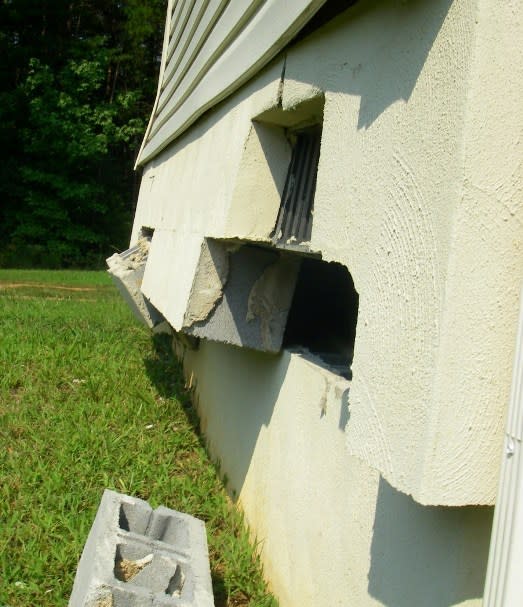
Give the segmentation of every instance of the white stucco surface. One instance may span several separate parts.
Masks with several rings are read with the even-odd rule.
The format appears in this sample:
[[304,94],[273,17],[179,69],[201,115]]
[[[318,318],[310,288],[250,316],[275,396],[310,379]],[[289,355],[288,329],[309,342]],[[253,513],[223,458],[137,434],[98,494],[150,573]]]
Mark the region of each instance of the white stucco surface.
[[238,348],[203,342],[198,352],[185,352],[185,366],[188,373],[192,373],[203,430],[209,441],[212,454],[219,459],[229,481],[228,489],[238,497],[255,539],[260,542],[265,573],[282,607],[337,606],[341,607],[445,605],[480,606],[492,518],[492,508],[450,508],[424,507],[391,486],[361,460],[347,455],[345,431],[351,422],[346,405],[350,395],[348,382],[325,371],[296,354],[285,353],[277,356],[246,352]]
[[[327,260],[344,263],[352,274],[360,299],[350,404],[351,422],[347,429],[348,450],[382,473],[391,484],[424,504],[493,504],[497,480],[497,456],[509,386],[519,284],[522,278],[520,153],[521,115],[517,83],[522,71],[519,4],[509,1],[491,11],[491,1],[396,2],[392,0],[376,3],[364,2],[288,51],[252,82],[222,104],[146,166],[132,238],[145,226],[156,227],[144,280],[143,292],[177,329],[181,328],[204,236],[266,240],[274,222],[288,154],[282,127],[252,124],[252,119],[275,107],[284,117],[313,96],[324,93],[323,128],[311,247]],[[513,54],[509,70],[504,59],[509,51]]]
[[[350,451],[379,469],[391,483],[426,504],[493,503],[497,480],[497,454],[501,445],[502,411],[507,401],[519,285],[522,278],[521,223],[521,139],[522,105],[517,100],[522,67],[520,37],[521,21],[514,18],[521,5],[462,2],[405,3],[385,2],[352,15],[345,30],[339,21],[326,28],[287,57],[282,107],[292,107],[305,81],[326,90],[322,143],[311,248],[321,250],[325,259],[341,261],[351,270],[360,299],[351,402],[352,422],[347,432]],[[503,58],[516,47],[509,69]],[[489,360],[496,361],[496,373],[488,372]],[[318,51],[322,36],[330,40]]]
[[485,0],[364,1],[289,49],[242,88],[215,107],[145,166],[132,238],[135,242],[144,226],[154,229],[142,290],[176,330],[183,328],[192,294],[205,290],[200,258],[205,238],[238,239],[266,243],[275,220],[289,156],[284,127],[303,119],[319,99],[323,110],[323,128],[310,249],[348,267],[360,298],[351,385],[316,361],[288,352],[270,356],[203,340],[198,350],[185,352],[184,368],[195,377],[197,398],[206,437],[261,544],[267,576],[284,607],[357,606],[480,605],[492,513],[496,493],[504,417],[509,394],[520,285],[523,277],[521,155],[523,56],[523,9],[520,2]]

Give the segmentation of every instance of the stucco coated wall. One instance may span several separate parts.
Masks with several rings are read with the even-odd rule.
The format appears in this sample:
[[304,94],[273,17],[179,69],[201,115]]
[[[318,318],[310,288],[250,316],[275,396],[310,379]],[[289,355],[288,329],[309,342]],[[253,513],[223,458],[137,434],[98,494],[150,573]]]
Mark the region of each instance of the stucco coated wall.
[[[251,120],[273,106],[290,113],[296,105],[321,91],[325,96],[322,143],[315,202],[311,249],[348,266],[360,297],[347,442],[349,451],[379,470],[392,485],[425,504],[492,504],[495,497],[504,410],[508,397],[519,284],[522,268],[520,159],[518,148],[521,126],[517,81],[521,71],[519,4],[509,1],[491,11],[491,1],[390,2],[363,3],[300,43],[237,94],[217,108],[147,166],[140,194],[133,239],[143,225],[155,228],[142,291],[176,328],[181,329],[204,236],[267,239],[274,220],[281,178],[274,167],[284,165],[285,149],[270,140],[270,132],[253,126]],[[513,57],[508,70],[503,58],[510,49]]]
[[342,261],[350,269],[361,297],[351,395],[352,422],[348,430],[348,449],[382,471],[394,486],[414,495],[419,502],[437,504],[494,503],[504,407],[507,402],[523,260],[521,246],[521,154],[519,150],[523,114],[518,92],[522,81],[521,6],[517,2],[436,2],[383,2],[352,16],[347,30],[334,24],[316,36],[329,36],[329,43],[319,54],[312,40],[287,58],[283,105],[295,103],[293,83],[313,82],[326,92],[323,135],[311,248],[322,250],[324,258]]
[[442,606],[480,605],[491,521],[491,508],[434,507],[492,504],[496,493],[503,422],[508,399],[523,259],[521,165],[523,11],[520,2],[485,0],[386,0],[362,3],[287,51],[239,91],[211,111],[145,167],[133,234],[134,242],[143,226],[155,228],[142,290],[177,331],[183,326],[205,237],[240,238],[266,242],[274,221],[288,151],[277,132],[252,123],[254,117],[290,114],[308,99],[324,98],[323,132],[310,247],[326,259],[347,265],[359,294],[359,310],[351,386],[309,358],[288,351],[273,357],[204,341],[198,350],[184,353],[187,373],[194,375],[205,434],[241,502],[253,532],[262,543],[266,572],[283,606],[336,605]]
[[487,559],[493,509],[487,507],[443,508],[422,506],[392,487],[374,470],[358,459],[347,455],[344,435],[350,422],[346,407],[350,383],[317,367],[297,354],[285,353],[277,356],[244,351],[237,348],[205,341],[198,352],[185,352],[185,366],[188,373],[194,374],[195,392],[204,432],[229,479],[229,490],[238,497],[254,536],[260,542],[265,574],[283,607],[366,607],[381,605],[393,607],[420,607],[480,606]]

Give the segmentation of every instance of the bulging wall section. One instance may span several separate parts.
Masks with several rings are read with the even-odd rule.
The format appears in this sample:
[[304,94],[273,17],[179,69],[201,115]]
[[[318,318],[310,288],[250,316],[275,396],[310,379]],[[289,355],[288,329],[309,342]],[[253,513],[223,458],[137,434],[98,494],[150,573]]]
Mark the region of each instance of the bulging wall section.
[[206,321],[201,309],[214,310],[226,284],[226,272],[206,287],[204,244],[212,239],[269,246],[290,155],[285,131],[305,109],[321,100],[322,135],[310,243],[302,243],[308,255],[347,267],[359,298],[351,384],[308,351],[293,349],[270,355],[225,345],[203,330],[199,350],[180,351],[187,373],[196,379],[196,397],[204,431],[261,547],[267,575],[283,606],[352,605],[358,606],[480,605],[491,524],[491,505],[496,495],[502,428],[509,392],[523,254],[520,140],[523,108],[518,87],[523,75],[521,4],[515,0],[363,1],[287,50],[245,86],[211,110],[145,167],[132,237],[134,243],[143,227],[154,228],[142,291],[178,332],[187,327],[190,318]]
[[[523,133],[523,106],[519,89],[523,81],[522,4],[513,1],[498,5],[485,0],[478,2],[475,20],[477,27],[467,88],[467,108],[464,116],[460,189],[453,222],[449,260],[447,270],[433,399],[439,406],[432,411],[429,440],[433,457],[427,460],[425,495],[439,494],[458,497],[477,488],[477,500],[487,502],[496,491],[499,449],[506,416],[498,413],[508,405],[519,303],[519,289],[523,279],[523,206],[521,141]],[[493,462],[482,470],[474,463],[478,461]],[[467,415],[456,416],[455,412],[467,410]]]
[[494,503],[502,423],[508,396],[522,258],[520,160],[517,152],[522,123],[517,83],[522,74],[520,3],[510,1],[500,5],[489,0],[385,1],[378,3],[363,1],[287,51],[247,85],[211,111],[145,167],[133,234],[134,241],[144,225],[154,229],[142,291],[177,330],[182,329],[199,271],[203,242],[210,237],[268,243],[289,157],[284,130],[315,99],[322,99],[323,126],[310,251],[348,267],[360,297],[346,438],[348,451],[379,471],[390,484],[425,504],[461,505]]

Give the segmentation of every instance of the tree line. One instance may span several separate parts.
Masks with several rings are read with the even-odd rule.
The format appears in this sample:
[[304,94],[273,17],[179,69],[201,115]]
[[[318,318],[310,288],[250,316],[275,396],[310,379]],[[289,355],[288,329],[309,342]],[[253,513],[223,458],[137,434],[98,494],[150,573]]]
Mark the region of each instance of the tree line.
[[1,0],[0,5],[0,217],[3,239],[0,249],[0,267],[102,267],[104,258],[127,245],[140,176],[133,171],[134,161],[155,99],[167,0]]

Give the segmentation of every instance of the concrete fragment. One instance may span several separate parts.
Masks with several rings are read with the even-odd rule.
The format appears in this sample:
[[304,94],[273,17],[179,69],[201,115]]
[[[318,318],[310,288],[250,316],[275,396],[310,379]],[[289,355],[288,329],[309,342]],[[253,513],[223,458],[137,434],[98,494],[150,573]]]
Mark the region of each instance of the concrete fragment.
[[142,237],[135,246],[119,254],[115,254],[107,259],[108,271],[118,289],[137,318],[143,322],[151,329],[165,321],[162,315],[144,296],[141,291],[141,287],[148,255],[150,240]]
[[105,490],[97,514],[82,553],[68,607],[140,607],[151,606],[174,607],[210,607],[214,606],[204,522],[193,517],[161,506],[153,511],[146,501]]
[[223,289],[226,283],[229,269],[228,257],[229,253],[228,249],[222,244],[209,239],[203,239],[200,256],[194,278],[184,319],[184,325],[189,326],[199,321],[204,321],[218,304],[223,294]]

